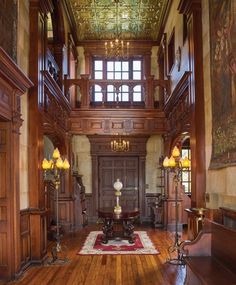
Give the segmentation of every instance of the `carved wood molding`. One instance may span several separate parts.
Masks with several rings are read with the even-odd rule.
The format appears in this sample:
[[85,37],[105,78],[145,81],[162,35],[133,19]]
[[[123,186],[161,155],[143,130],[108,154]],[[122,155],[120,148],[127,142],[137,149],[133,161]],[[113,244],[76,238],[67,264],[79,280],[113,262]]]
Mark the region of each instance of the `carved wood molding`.
[[33,84],[29,79],[16,64],[7,54],[1,46],[0,48],[0,71],[1,79],[2,77],[5,81],[9,83],[9,85],[15,88],[17,93],[21,94],[25,93],[27,89],[33,86]]
[[20,223],[19,208],[20,204],[19,191],[19,131],[22,121],[21,117],[20,96],[29,88],[33,85],[32,83],[0,46],[0,117],[5,119],[1,120],[0,133],[1,154],[2,169],[0,177],[0,183],[1,187],[0,191],[1,201],[0,213],[1,211],[0,220],[1,225],[0,230],[0,242],[2,245],[1,249],[3,250],[2,257],[0,264],[0,274],[2,279],[12,279],[20,271],[22,259],[20,232]]
[[166,120],[163,112],[152,109],[145,109],[141,110],[131,109],[119,109],[119,113],[116,109],[82,109],[84,110],[72,111],[70,119],[71,119],[71,133],[76,134],[109,134],[111,135],[116,133],[125,134],[161,134],[165,133],[166,125]]
[[192,12],[197,10],[201,10],[201,0],[181,0],[179,4],[178,9],[179,13],[184,14],[189,16]]
[[178,83],[171,95],[165,103],[164,109],[165,113],[169,113],[178,103],[181,99],[181,98],[184,94],[189,87],[190,89],[190,78],[191,72],[187,71],[186,71]]
[[184,131],[189,131],[191,120],[191,94],[189,89],[190,87],[190,72],[185,72],[185,73],[179,82],[176,87],[164,108],[167,118],[167,125],[166,132],[169,138],[173,138],[177,136]]
[[29,1],[30,5],[31,8],[40,9],[41,12],[46,14],[47,13],[49,12],[50,14],[53,10],[53,5],[52,0],[31,0]]
[[[91,144],[91,155],[104,155],[105,152],[107,156],[112,155],[112,156],[121,155],[121,153],[122,152],[113,152],[111,149],[111,141],[115,139],[118,139],[120,136],[114,135],[113,136],[109,135],[88,135],[88,138]],[[120,137],[123,138],[129,141],[130,145],[130,149],[128,152],[122,153],[122,155],[126,155],[127,156],[132,155],[136,155],[145,157],[146,155],[146,143],[149,137],[149,135],[141,135],[139,136],[122,136]]]

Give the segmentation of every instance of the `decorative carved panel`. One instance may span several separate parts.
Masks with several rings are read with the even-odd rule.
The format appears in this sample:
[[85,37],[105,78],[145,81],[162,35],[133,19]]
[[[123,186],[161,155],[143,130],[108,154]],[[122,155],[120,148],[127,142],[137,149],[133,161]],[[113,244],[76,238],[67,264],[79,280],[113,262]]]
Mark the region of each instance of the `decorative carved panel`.
[[8,280],[14,277],[20,269],[21,263],[20,235],[19,200],[19,129],[22,122],[20,110],[20,95],[26,92],[27,88],[31,87],[32,83],[22,72],[1,47],[0,48],[0,162],[1,166],[0,177],[0,219],[1,223],[0,230],[0,279],[4,279]]
[[25,211],[22,211],[21,213],[20,226],[20,237],[21,257],[21,266],[26,266],[30,260],[30,225],[29,216],[29,212]]
[[73,111],[71,117],[71,129],[72,133],[77,134],[113,134],[117,133],[124,134],[164,134],[166,130],[166,120],[163,113],[156,110],[136,110],[132,109],[126,110],[119,110],[119,116],[116,110],[99,110],[85,110]]
[[146,147],[146,143],[149,135],[131,136],[122,136],[121,139],[126,138],[124,139],[129,140],[130,146],[130,150],[127,152],[113,152],[111,149],[111,140],[117,139],[117,136],[105,135],[88,135],[91,144],[92,166],[92,174],[93,178],[92,185],[93,192],[91,198],[86,202],[89,203],[88,208],[89,219],[96,222],[97,215],[97,211],[99,204],[99,197],[98,193],[99,189],[99,177],[100,177],[98,169],[100,168],[99,164],[100,158],[106,156],[107,158],[111,157],[112,158],[122,156],[128,160],[128,158],[136,156],[138,160],[138,181],[136,185],[139,199],[140,217],[141,221],[145,219],[145,169]]
[[8,249],[7,242],[7,233],[5,232],[1,232],[0,235],[0,253],[1,251],[0,260],[0,266],[8,266],[9,263],[7,249]]

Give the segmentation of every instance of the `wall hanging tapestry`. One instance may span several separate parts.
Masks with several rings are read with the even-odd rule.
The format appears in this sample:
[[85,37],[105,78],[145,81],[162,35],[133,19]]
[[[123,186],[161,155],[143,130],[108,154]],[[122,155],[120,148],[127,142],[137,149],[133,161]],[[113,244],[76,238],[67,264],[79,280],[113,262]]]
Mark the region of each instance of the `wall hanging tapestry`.
[[213,139],[211,164],[211,168],[218,168],[234,164],[236,164],[236,2],[233,0],[210,0],[209,3],[210,29],[211,71],[212,103],[212,133]]
[[102,239],[103,233],[100,231],[93,231],[89,233],[89,234],[82,248],[78,253],[82,255],[93,254],[157,254],[160,252],[156,250],[150,239],[145,231],[134,231],[135,237],[135,244],[130,244],[128,240],[124,239],[113,239],[109,240],[107,244],[102,244]]

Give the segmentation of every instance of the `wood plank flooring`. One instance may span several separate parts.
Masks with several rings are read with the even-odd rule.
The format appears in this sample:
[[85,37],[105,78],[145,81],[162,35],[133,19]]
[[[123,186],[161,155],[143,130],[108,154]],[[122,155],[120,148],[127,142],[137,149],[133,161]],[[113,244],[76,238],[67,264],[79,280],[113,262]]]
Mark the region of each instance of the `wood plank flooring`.
[[173,243],[173,235],[169,232],[159,229],[153,229],[149,227],[136,227],[136,230],[146,230],[153,243],[160,252],[158,255],[92,255],[82,256],[76,254],[84,242],[86,237],[91,230],[100,230],[101,225],[93,225],[80,230],[76,233],[63,239],[62,243],[66,244],[68,248],[68,253],[69,263],[62,265],[47,265],[35,266],[28,269],[18,281],[3,283],[0,284],[38,285],[150,285],[183,285],[186,272],[185,267],[173,265],[166,263],[168,257],[167,250],[169,246]]

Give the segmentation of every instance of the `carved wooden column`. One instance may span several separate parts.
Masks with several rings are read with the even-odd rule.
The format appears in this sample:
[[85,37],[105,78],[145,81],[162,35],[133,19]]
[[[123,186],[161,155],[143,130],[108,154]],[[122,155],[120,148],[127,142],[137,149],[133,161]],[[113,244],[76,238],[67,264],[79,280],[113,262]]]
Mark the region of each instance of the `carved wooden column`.
[[1,47],[0,49],[0,161],[1,165],[0,186],[0,240],[0,250],[1,254],[0,265],[0,279],[8,280],[14,278],[20,270],[21,266],[20,221],[20,212],[19,185],[20,175],[19,170],[19,145],[20,127],[22,123],[21,114],[20,97],[28,88],[32,86],[32,82],[27,78],[17,66],[4,51]]
[[91,74],[92,67],[91,54],[88,52],[84,52],[85,60],[85,74]]
[[89,74],[84,74],[86,75],[81,75],[82,84],[81,93],[81,108],[85,108],[85,109],[89,108],[90,100],[91,100],[89,96],[88,97],[89,91],[89,76],[90,78]]
[[66,47],[65,47],[64,43],[54,44],[54,56],[57,64],[59,68],[58,77],[58,84],[60,87],[61,88],[63,87],[63,83],[62,85],[64,79],[63,76],[64,76],[63,63],[63,59],[66,53],[65,50]]
[[29,93],[29,173],[29,197],[30,219],[31,254],[31,260],[34,262],[40,262],[46,253],[47,240],[46,237],[46,222],[45,199],[43,180],[43,172],[41,168],[41,162],[43,159],[43,128],[42,113],[41,113],[44,102],[43,75],[42,71],[45,69],[44,63],[45,59],[46,41],[46,14],[51,10],[50,1],[30,0],[30,37],[29,74],[34,84],[34,88],[31,89]]
[[191,148],[191,174],[192,180],[191,199],[193,207],[205,207],[205,199],[204,197],[206,188],[205,155],[205,122],[204,101],[203,78],[203,65],[202,42],[202,23],[201,0],[181,0],[178,8],[181,13],[187,15],[188,36],[189,50],[189,67],[191,72],[190,76],[191,94],[190,100],[191,108],[190,142]]

